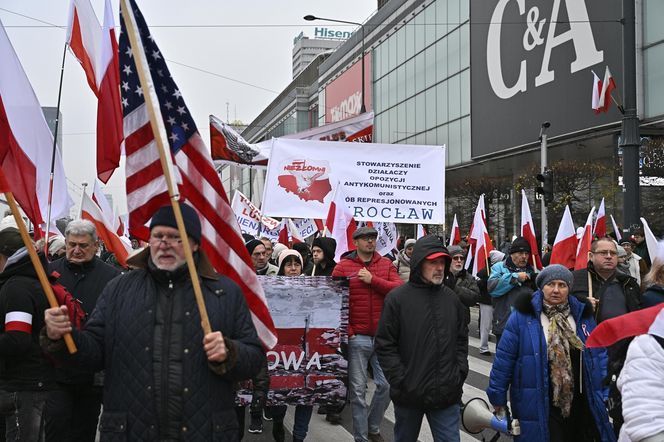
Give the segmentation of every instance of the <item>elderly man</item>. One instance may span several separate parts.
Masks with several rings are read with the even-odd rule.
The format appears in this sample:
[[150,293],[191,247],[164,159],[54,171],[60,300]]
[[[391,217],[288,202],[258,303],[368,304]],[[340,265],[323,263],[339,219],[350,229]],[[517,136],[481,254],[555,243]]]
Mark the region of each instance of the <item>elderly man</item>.
[[641,275],[647,273],[647,266],[644,260],[637,254],[633,252],[634,245],[629,239],[625,239],[620,242],[620,244],[625,251],[625,256],[624,260],[625,264],[629,270],[629,274],[636,279],[638,284],[641,285]]
[[269,263],[270,254],[268,254],[264,244],[261,240],[253,239],[246,243],[246,246],[249,253],[255,270],[258,275],[276,275],[278,271],[278,267]]
[[[46,409],[46,441],[64,441],[65,440],[94,442],[96,436],[98,420],[102,402],[102,393],[103,377],[101,373],[75,367],[60,367],[55,370],[59,388],[49,396]],[[93,311],[100,295],[108,282],[120,274],[119,270],[103,262],[96,254],[99,247],[96,229],[93,223],[87,220],[73,220],[66,226],[64,239],[65,257],[49,263],[49,271],[60,274],[58,280],[73,296],[79,300],[84,311],[89,314]]]
[[434,235],[428,235],[416,240],[411,260],[411,273],[409,282],[391,291],[386,298],[376,337],[376,353],[390,385],[390,394],[395,406],[394,440],[398,442],[417,441],[423,417],[427,417],[435,441],[460,441],[459,425],[460,415],[459,405],[463,392],[463,385],[468,372],[468,325],[465,308],[456,294],[443,283],[449,272],[450,257],[443,243]]
[[466,316],[467,322],[470,322],[470,308],[476,305],[479,300],[480,293],[477,281],[472,275],[467,272],[464,265],[465,263],[466,255],[463,249],[456,245],[451,245],[448,250],[451,260],[449,267],[449,275],[448,277],[449,285],[459,297],[462,303],[466,308]]
[[496,347],[498,347],[503,330],[510,315],[515,301],[522,293],[532,294],[536,289],[534,281],[534,271],[530,264],[531,260],[531,250],[528,241],[522,237],[517,237],[512,242],[509,249],[509,257],[504,261],[498,262],[491,267],[491,274],[487,283],[487,288],[494,301],[493,324],[493,332],[496,337]]
[[[238,437],[238,425],[234,408],[234,383],[254,376],[266,361],[241,290],[230,279],[216,274],[207,257],[200,247],[201,224],[195,209],[185,204],[181,204],[183,219],[200,279],[202,292],[212,332],[204,334],[186,262],[183,242],[180,237],[172,207],[163,207],[156,212],[150,223],[149,247],[130,258],[130,264],[137,268],[112,281],[103,292],[84,329],[72,331],[65,307],[47,309],[45,314],[46,330],[41,346],[48,352],[94,370],[105,368],[104,407],[100,426],[101,440],[223,440],[235,441]],[[71,357],[62,353],[62,335],[71,331],[79,352]]]
[[[356,250],[344,254],[332,273],[333,277],[349,277],[349,301],[350,305],[348,335],[348,349],[350,396],[352,410],[354,438],[356,442],[383,442],[379,428],[389,403],[389,386],[381,368],[374,350],[374,338],[380,317],[384,300],[388,292],[402,283],[392,262],[376,252],[377,231],[370,227],[359,227],[352,236]],[[368,364],[372,367],[376,389],[371,404],[367,407],[366,398]]]

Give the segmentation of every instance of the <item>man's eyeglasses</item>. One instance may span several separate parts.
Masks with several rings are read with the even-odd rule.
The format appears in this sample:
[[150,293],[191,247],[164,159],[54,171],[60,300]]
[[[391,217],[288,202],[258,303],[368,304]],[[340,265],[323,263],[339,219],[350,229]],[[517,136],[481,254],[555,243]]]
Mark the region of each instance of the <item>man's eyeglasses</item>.
[[609,256],[614,257],[618,255],[617,251],[611,250],[599,250],[591,253],[607,257]]
[[451,260],[456,261],[464,261],[464,257],[462,256],[455,256],[451,258],[453,259]]
[[182,240],[180,236],[168,235],[151,235],[149,239],[149,244],[152,246],[158,246],[162,244],[162,243],[169,247],[172,246],[181,244]]

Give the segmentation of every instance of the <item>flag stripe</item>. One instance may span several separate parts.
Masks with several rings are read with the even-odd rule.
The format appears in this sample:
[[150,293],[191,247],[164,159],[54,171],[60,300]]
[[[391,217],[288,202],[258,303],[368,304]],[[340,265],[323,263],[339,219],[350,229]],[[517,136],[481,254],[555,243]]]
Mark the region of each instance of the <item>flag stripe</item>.
[[18,331],[28,333],[32,333],[32,314],[26,312],[20,311],[7,312],[5,318],[5,332],[14,331]]

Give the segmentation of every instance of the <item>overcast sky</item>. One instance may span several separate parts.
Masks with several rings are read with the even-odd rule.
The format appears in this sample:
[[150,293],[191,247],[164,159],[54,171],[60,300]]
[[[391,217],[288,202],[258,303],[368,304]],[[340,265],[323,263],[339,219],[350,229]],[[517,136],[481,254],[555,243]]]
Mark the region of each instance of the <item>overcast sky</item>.
[[[352,21],[363,22],[376,10],[377,0],[291,0],[285,1],[229,0],[138,0],[139,6],[204,139],[209,140],[208,115],[213,114],[226,121],[227,111],[231,121],[237,119],[249,124],[292,80],[292,56],[293,40],[301,31],[313,38],[315,26],[353,31],[353,27],[323,22],[306,22],[301,18],[307,14]],[[4,26],[42,106],[56,106],[61,65],[69,8],[69,0],[3,0],[0,4],[0,18]],[[61,104],[64,165],[72,197],[79,206],[82,181],[92,183],[95,176],[95,150],[96,100],[88,86],[82,69],[72,54],[66,56]],[[113,195],[115,204],[123,212],[127,211],[124,192],[124,172],[121,168],[113,176],[105,190]],[[103,19],[103,0],[91,0],[99,19]],[[115,11],[119,11],[118,0],[114,0]]]

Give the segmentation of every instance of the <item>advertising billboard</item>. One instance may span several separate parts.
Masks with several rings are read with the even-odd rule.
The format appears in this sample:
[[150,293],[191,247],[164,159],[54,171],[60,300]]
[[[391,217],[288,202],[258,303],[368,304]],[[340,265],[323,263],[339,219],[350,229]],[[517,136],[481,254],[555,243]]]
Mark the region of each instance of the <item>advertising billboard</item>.
[[586,0],[485,0],[470,2],[471,32],[471,96],[472,156],[476,158],[516,148],[537,141],[541,124],[550,121],[549,137],[573,133],[620,121],[622,117],[614,102],[606,113],[596,114],[591,107],[594,72],[602,80],[608,65],[618,88],[612,94],[620,102],[622,82],[622,47],[621,2],[617,0],[594,1]]
[[[337,78],[325,87],[325,123],[337,122],[359,114],[360,112],[362,101],[361,93],[362,87],[361,79],[362,75],[362,61],[358,60],[347,70]],[[365,105],[366,111],[372,110],[372,61],[371,52],[365,54],[364,60],[365,66],[364,84],[365,86]]]

